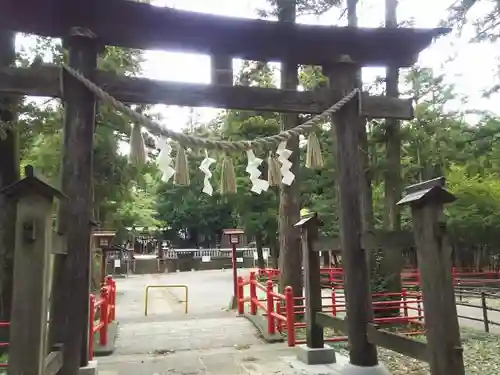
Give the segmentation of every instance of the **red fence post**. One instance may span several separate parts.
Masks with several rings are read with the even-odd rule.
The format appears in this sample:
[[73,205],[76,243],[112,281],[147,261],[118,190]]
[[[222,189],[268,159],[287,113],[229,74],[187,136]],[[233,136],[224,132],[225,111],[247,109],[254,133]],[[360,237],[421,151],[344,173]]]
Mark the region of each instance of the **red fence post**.
[[452,269],[452,279],[453,285],[456,285],[457,277],[457,271],[455,266],[453,266]]
[[256,277],[255,272],[251,272],[250,275],[250,300],[251,298],[250,305],[250,314],[252,315],[256,315],[257,311],[257,306],[256,302],[257,298],[256,285],[255,286],[256,281]]
[[116,281],[112,279],[112,291],[113,289],[112,298],[113,309],[112,312],[112,320],[113,322],[116,318]]
[[289,347],[294,347],[296,342],[295,333],[295,318],[294,299],[293,290],[291,286],[287,286],[285,289],[285,302],[286,314],[287,336],[287,342]]
[[335,285],[332,285],[331,297],[332,301],[332,315],[335,316],[337,315],[337,308],[336,303],[337,305],[336,296],[336,290]]
[[273,288],[273,281],[269,279],[266,283],[266,287],[267,311],[268,334],[275,334],[275,328],[274,319],[272,315],[274,309]]
[[407,296],[407,291],[406,289],[402,289],[401,295],[403,303],[403,308],[404,316],[407,317],[408,317],[408,313]]
[[238,314],[243,315],[244,313],[244,281],[242,276],[237,277],[237,308]]
[[418,320],[422,321],[421,315],[422,317],[422,308],[421,304],[422,300],[422,296],[421,292],[418,292],[417,299],[417,308]]
[[95,309],[95,297],[92,293],[90,296],[89,311],[89,321],[88,348],[88,356],[89,360],[93,360],[94,348],[94,331]]
[[105,285],[108,289],[108,306],[109,322],[111,322],[115,320],[116,292],[116,283],[112,278],[111,276],[106,276],[105,281]]
[[100,296],[102,300],[100,311],[100,321],[101,325],[99,337],[99,345],[103,346],[107,345],[108,322],[109,315],[108,314],[108,291],[105,287],[101,289]]

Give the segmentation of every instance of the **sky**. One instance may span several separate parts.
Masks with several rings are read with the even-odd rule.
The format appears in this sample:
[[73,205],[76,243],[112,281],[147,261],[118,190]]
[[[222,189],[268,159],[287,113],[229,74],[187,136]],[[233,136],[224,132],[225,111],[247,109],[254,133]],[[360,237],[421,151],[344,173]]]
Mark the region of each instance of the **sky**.
[[[482,92],[491,84],[497,63],[494,51],[497,47],[485,44],[469,44],[471,30],[466,30],[460,39],[455,36],[443,37],[420,55],[419,65],[432,68],[438,73],[445,72],[447,82],[455,84],[459,94],[467,95],[469,101],[467,106],[472,109],[484,109],[496,112],[495,105],[499,98],[486,99],[481,96]],[[210,83],[210,61],[208,56],[160,51],[146,51],[143,66],[143,76],[160,80],[195,83]],[[168,6],[180,9],[238,17],[257,18],[257,8],[265,8],[266,0],[151,0],[155,6]],[[416,27],[435,27],[446,15],[446,11],[452,0],[399,0],[398,17],[399,21],[413,19]],[[178,131],[185,127],[194,114],[197,121],[208,122],[217,114],[219,110],[202,108],[195,109],[158,105],[152,111],[161,114],[163,125]],[[376,27],[382,24],[384,16],[383,0],[362,0],[358,10],[359,26]],[[331,25],[343,25],[346,21],[339,21],[339,13],[337,9],[318,17],[312,16],[299,18],[300,23]],[[372,80],[377,76],[383,74],[383,69],[372,69],[363,70],[363,77],[366,82]],[[29,38],[21,37],[17,39],[17,47],[29,43]],[[446,62],[451,55],[457,55],[453,62]],[[233,64],[236,70],[239,62],[234,60]],[[481,12],[481,8],[477,7],[476,12]],[[380,6],[369,5],[376,3]]]

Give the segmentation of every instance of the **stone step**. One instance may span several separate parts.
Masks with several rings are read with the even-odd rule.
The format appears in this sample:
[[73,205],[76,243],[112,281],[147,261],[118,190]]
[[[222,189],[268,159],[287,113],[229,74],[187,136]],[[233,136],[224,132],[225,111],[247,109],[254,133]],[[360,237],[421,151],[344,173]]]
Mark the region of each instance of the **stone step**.
[[221,309],[221,310],[217,312],[215,311],[211,312],[203,313],[198,312],[185,314],[181,312],[175,312],[168,314],[151,314],[147,316],[126,317],[118,319],[121,325],[126,324],[131,324],[149,322],[167,322],[178,321],[191,320],[212,319],[234,317],[236,313],[233,311],[229,311],[225,309]]
[[120,355],[99,359],[99,375],[161,375],[165,374],[188,375],[244,375],[279,374],[284,375],[297,374],[281,357],[294,355],[294,350],[280,344],[271,346],[259,344],[242,347],[236,346],[198,350],[176,351],[135,355]]
[[231,314],[225,314],[225,317],[176,320],[145,320],[141,322],[120,323],[118,338],[115,345],[115,354],[141,354],[154,353],[158,351],[168,351],[191,350],[208,349],[224,347],[256,345],[263,343],[254,327],[246,318],[238,318]]

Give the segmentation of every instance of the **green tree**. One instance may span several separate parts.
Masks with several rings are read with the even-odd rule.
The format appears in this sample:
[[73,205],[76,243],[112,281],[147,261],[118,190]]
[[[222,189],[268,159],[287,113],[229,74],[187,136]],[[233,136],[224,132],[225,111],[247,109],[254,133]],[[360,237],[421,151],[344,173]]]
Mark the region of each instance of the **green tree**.
[[[166,223],[167,228],[164,234],[164,238],[171,241],[173,245],[182,248],[191,248],[200,246],[207,247],[214,247],[219,241],[223,229],[234,227],[236,221],[233,215],[233,209],[228,196],[221,196],[216,187],[212,196],[202,193],[204,176],[198,168],[204,156],[201,156],[192,150],[188,155],[188,170],[190,177],[190,186],[178,186],[171,182],[166,183],[162,182],[158,185],[156,205],[157,218]],[[212,184],[217,186],[218,173],[214,173]]]
[[[143,173],[156,170],[156,166],[151,163],[143,169],[139,169],[129,164],[126,156],[120,152],[120,144],[127,141],[130,130],[130,121],[124,116],[105,105],[100,105],[97,117],[97,124],[94,140],[93,188],[94,192],[94,217],[102,226],[110,228],[130,220],[134,207],[143,207],[143,197],[136,192],[140,191],[145,192],[146,182],[143,177]],[[59,181],[60,157],[62,142],[62,106],[53,99],[41,106],[31,102],[24,102],[20,110],[20,118],[18,125],[20,132],[20,148],[23,164],[32,164],[39,171],[55,183]],[[111,70],[121,74],[135,75],[139,73],[142,56],[138,51],[129,51],[114,47],[107,47],[99,61],[99,69]],[[34,58],[56,62],[66,58],[60,45],[43,38],[37,38],[37,43],[28,51],[22,51],[20,65],[26,65]],[[127,217],[119,218],[120,214],[126,214]]]

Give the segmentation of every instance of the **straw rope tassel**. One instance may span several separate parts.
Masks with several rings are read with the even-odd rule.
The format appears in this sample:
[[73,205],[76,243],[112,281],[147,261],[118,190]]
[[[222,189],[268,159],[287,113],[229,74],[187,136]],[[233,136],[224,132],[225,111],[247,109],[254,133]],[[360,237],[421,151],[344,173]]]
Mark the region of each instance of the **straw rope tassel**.
[[130,137],[130,144],[129,142],[130,148],[129,159],[130,163],[137,166],[143,166],[146,162],[146,155],[144,139],[141,130],[141,126],[138,124],[133,124]]
[[174,184],[182,186],[186,186],[190,184],[190,181],[188,167],[188,162],[186,152],[184,148],[179,144],[178,147],[175,163],[175,169]]
[[278,161],[277,158],[270,153],[268,157],[268,181],[270,186],[279,186],[281,181],[281,179],[280,166]]
[[311,169],[315,169],[323,167],[323,160],[320,143],[314,131],[309,134],[307,144],[306,167]]
[[223,160],[222,165],[221,178],[220,193],[222,194],[233,193],[237,193],[236,180],[235,173],[233,163],[230,157],[226,155]]

